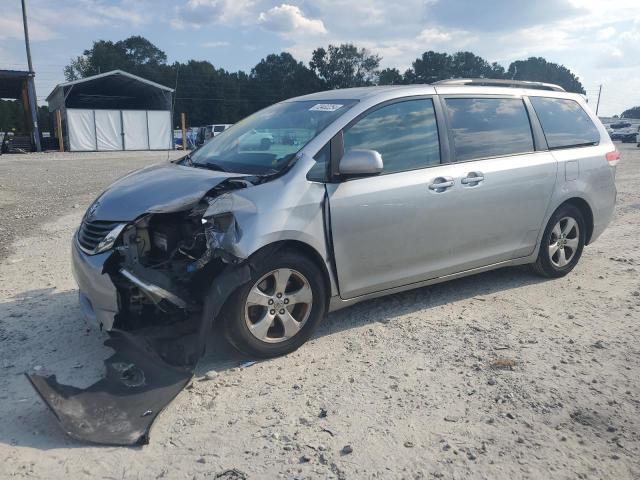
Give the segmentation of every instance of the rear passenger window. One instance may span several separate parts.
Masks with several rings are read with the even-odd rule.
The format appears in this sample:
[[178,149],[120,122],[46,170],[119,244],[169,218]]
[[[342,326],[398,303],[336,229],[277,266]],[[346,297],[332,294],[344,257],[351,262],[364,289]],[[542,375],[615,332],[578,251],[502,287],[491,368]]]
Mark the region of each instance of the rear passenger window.
[[585,145],[594,145],[600,142],[600,134],[590,118],[577,101],[562,98],[529,97],[539,119],[545,135],[549,148],[554,149]]
[[529,119],[523,101],[519,99],[479,98],[447,98],[445,101],[451,125],[456,161],[465,161],[475,159],[508,155],[530,152],[534,151],[533,139]]
[[351,149],[369,149],[378,151],[381,155],[383,160],[383,174],[416,169],[439,164],[440,160],[439,140],[433,103],[431,99],[419,99],[399,102],[382,107],[368,114],[344,132],[344,147],[345,153]]

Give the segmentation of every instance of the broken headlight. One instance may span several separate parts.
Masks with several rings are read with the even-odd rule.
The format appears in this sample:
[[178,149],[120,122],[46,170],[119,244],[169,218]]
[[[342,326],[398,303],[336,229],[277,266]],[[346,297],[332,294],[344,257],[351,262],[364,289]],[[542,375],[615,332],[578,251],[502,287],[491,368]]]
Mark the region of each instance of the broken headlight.
[[109,232],[98,244],[95,249],[95,253],[101,253],[111,249],[114,245],[127,223],[123,223],[118,225]]

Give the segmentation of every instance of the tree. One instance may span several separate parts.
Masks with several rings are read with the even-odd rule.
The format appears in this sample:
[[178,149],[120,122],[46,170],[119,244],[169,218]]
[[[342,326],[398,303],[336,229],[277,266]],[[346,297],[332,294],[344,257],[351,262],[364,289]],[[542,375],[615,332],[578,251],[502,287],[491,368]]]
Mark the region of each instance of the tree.
[[640,119],[640,106],[636,106],[636,107],[631,108],[624,111],[621,115],[622,118],[625,118]]
[[541,57],[531,57],[526,60],[522,60],[516,61],[510,64],[506,77],[510,79],[546,82],[561,85],[566,91],[584,94],[586,93],[581,83],[578,79],[570,70],[563,66],[548,61]]
[[394,85],[403,84],[405,80],[403,76],[398,69],[394,68],[388,68],[381,70],[379,74],[378,85]]
[[468,51],[462,51],[454,54],[451,60],[451,73],[454,78],[483,78],[498,79],[503,78],[505,72],[504,68],[495,62],[491,64],[486,60]]
[[412,69],[407,70],[405,74],[405,81],[408,83],[432,83],[436,81],[452,78],[504,78],[505,68],[495,62],[491,63],[471,52],[465,51],[458,52],[453,55],[432,51],[428,51],[423,53],[421,57],[415,60],[412,65]]
[[132,36],[115,44],[117,48],[124,48],[127,56],[135,65],[164,65],[167,60],[166,54],[145,38],[140,36]]
[[428,51],[423,53],[421,57],[415,60],[412,65],[412,69],[407,70],[404,75],[407,83],[432,83],[439,80],[451,78],[452,58],[448,53],[440,53],[433,51]]
[[352,44],[343,44],[339,46],[329,45],[326,50],[322,47],[313,51],[310,67],[329,89],[354,87],[372,85],[377,81],[381,57],[363,48],[358,48]]
[[84,51],[82,55],[71,60],[70,64],[64,68],[65,78],[69,81],[94,75],[116,69],[121,69],[137,75],[150,75],[159,74],[159,67],[165,65],[167,58],[165,53],[143,37],[137,36],[132,36],[126,39],[116,42],[100,40],[93,43],[92,48]]
[[263,91],[263,99],[267,105],[284,99],[317,91],[322,88],[322,84],[315,74],[301,62],[297,61],[290,53],[283,52],[279,54],[271,54],[261,60],[251,71],[250,79],[257,92]]

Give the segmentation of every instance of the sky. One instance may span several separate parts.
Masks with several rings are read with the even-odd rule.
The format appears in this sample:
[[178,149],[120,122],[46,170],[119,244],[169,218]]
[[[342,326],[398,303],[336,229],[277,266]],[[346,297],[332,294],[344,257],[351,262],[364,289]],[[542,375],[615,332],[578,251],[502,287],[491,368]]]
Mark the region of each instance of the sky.
[[[496,61],[507,68],[511,61],[537,55],[564,65],[579,76],[594,109],[599,85],[603,85],[599,115],[611,116],[640,103],[640,0],[403,0],[278,0],[27,0],[32,54],[39,100],[42,104],[55,85],[64,81],[62,68],[98,39],[118,41],[132,35],[143,35],[168,54],[169,61],[208,60],[219,68],[248,71],[267,54],[287,51],[306,63],[315,47],[351,42],[382,55],[381,67],[395,67],[403,71],[425,50],[450,52],[469,50],[491,62]],[[26,58],[19,0],[3,0],[0,21],[0,69],[26,69]]]

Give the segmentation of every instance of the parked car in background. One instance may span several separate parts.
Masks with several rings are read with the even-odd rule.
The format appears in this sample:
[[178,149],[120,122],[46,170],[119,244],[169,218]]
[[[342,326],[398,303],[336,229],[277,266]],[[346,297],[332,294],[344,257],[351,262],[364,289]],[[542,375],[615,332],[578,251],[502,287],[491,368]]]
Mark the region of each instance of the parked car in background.
[[292,352],[306,341],[327,312],[369,299],[502,267],[529,264],[535,273],[552,279],[566,275],[577,265],[585,245],[593,243],[610,223],[616,199],[615,172],[620,156],[605,129],[581,96],[550,84],[480,79],[443,81],[432,85],[386,86],[326,91],[287,100],[260,111],[179,161],[145,168],[114,183],[89,207],[73,240],[73,263],[84,314],[107,329],[127,329],[146,322],[200,315],[203,322],[217,321],[232,345],[251,356],[268,357]]
[[631,127],[633,125],[629,122],[625,121],[622,121],[618,122],[610,124],[610,127],[615,130],[620,129]]
[[274,137],[271,131],[266,131],[252,130],[238,138],[238,145],[240,150],[251,151],[268,151],[274,143]]
[[198,147],[202,145],[212,138],[218,135],[233,125],[231,124],[213,124],[200,127],[198,127],[197,138],[196,143]]
[[630,133],[630,128],[632,128],[632,124],[630,122],[623,121],[619,122],[613,123],[609,125],[611,130],[609,133],[611,140],[622,140],[623,135]]
[[639,141],[638,138],[640,134],[640,126],[633,126],[629,127],[619,134],[620,140],[624,143],[636,143]]
[[210,125],[206,126],[205,139],[206,142],[210,139],[215,137],[224,131],[232,125],[230,124],[216,124],[214,125]]

